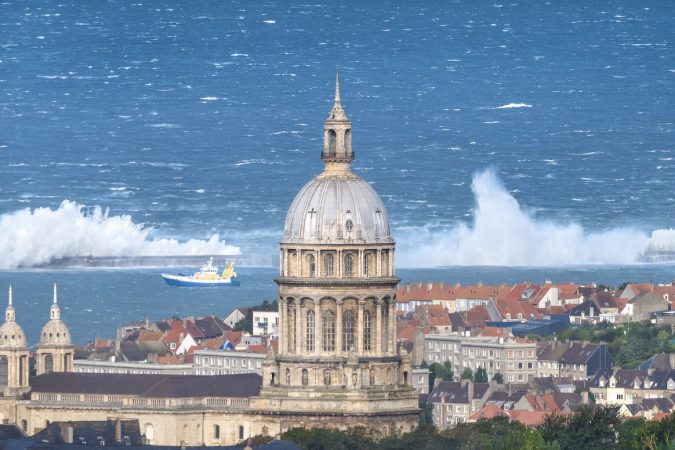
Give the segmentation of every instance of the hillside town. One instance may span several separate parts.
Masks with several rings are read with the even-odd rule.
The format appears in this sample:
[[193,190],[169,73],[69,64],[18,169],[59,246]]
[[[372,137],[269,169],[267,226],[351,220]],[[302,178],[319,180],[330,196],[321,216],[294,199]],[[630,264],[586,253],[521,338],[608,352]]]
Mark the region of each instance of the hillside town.
[[[675,284],[627,283],[618,289],[595,285],[561,284],[547,281],[541,284],[524,282],[513,285],[490,286],[479,284],[463,286],[438,283],[404,284],[398,287],[396,331],[398,346],[413,360],[412,383],[433,423],[438,429],[450,429],[460,424],[502,416],[530,427],[538,425],[551,413],[574,413],[582,404],[619,405],[621,417],[659,420],[675,411],[675,310]],[[117,338],[110,340],[97,338],[91,345],[77,349],[74,371],[90,373],[173,374],[216,375],[250,373],[262,374],[263,363],[268,353],[278,351],[279,315],[276,302],[266,302],[259,307],[234,309],[227,317],[190,317],[132,323],[118,329]],[[623,364],[612,351],[612,342],[573,338],[576,330],[618,329],[627,334],[632,324],[634,330],[650,329],[660,336],[638,361]]]

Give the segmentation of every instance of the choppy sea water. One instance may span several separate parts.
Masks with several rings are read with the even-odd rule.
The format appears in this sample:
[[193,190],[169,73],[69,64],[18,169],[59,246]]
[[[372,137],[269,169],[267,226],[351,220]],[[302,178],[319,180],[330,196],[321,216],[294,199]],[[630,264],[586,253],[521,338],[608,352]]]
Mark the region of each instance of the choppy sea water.
[[[398,266],[490,266],[456,269],[472,282],[489,272],[496,282],[522,278],[532,269],[543,278],[549,266],[579,266],[595,282],[654,277],[670,281],[670,266],[634,266],[646,248],[675,251],[674,219],[675,97],[675,3],[658,1],[512,2],[350,2],[287,3],[143,1],[61,2],[7,0],[0,7],[0,268],[35,267],[63,258],[125,257],[239,252],[274,260],[286,210],[300,186],[320,171],[321,124],[330,108],[336,66],[342,71],[342,100],[354,126],[355,170],[373,184],[386,203],[399,247]],[[63,270],[0,272],[0,290],[13,281],[18,297],[48,302],[51,281],[61,281],[92,330],[73,335],[84,341],[106,323],[158,314],[215,312],[231,298],[252,303],[274,294],[273,269],[260,269],[258,282],[235,293],[165,291],[160,281],[145,271]],[[419,278],[446,279],[444,269],[428,269]],[[140,291],[129,291],[138,275]]]
[[[19,324],[23,327],[30,346],[38,343],[41,328],[49,318],[54,282],[58,283],[58,296],[62,318],[69,327],[74,343],[84,344],[98,337],[110,338],[115,336],[117,326],[145,319],[152,321],[168,318],[209,315],[214,314],[223,318],[236,307],[257,305],[264,300],[275,300],[278,296],[274,278],[278,273],[278,269],[247,267],[238,269],[241,286],[222,288],[178,288],[166,286],[159,274],[161,269],[69,270],[0,270],[0,313],[7,301],[7,286],[12,283],[14,303]],[[615,286],[625,281],[650,280],[656,283],[671,283],[675,270],[675,265],[648,264],[621,267],[608,265],[589,267],[543,268],[470,267],[450,267],[431,269],[400,269],[397,274],[403,283],[436,282],[469,284],[480,282],[487,284],[516,283],[526,280],[541,283],[548,279],[560,282],[592,283],[599,282]]]

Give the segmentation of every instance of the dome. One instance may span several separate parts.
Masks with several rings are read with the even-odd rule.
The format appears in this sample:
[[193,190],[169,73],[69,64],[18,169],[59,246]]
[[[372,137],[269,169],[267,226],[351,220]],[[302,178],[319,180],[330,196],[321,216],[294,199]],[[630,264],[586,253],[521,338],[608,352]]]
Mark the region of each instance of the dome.
[[0,328],[0,347],[4,347],[19,348],[26,347],[26,340],[24,332],[20,325],[14,321],[6,321]]
[[69,330],[63,321],[59,319],[52,319],[46,323],[42,330],[40,338],[40,345],[71,345],[71,340]]
[[337,243],[393,243],[388,216],[384,205],[379,195],[366,181],[350,172],[335,174],[324,172],[305,185],[296,196],[286,216],[284,235],[284,243],[332,244]]

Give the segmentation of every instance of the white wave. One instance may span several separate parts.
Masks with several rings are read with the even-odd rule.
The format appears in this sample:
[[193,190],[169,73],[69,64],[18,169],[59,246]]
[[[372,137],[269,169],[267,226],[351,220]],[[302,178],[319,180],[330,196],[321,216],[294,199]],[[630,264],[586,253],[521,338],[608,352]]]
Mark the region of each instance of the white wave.
[[531,108],[532,106],[531,104],[521,103],[509,103],[507,104],[495,107],[494,109],[504,109],[523,108]]
[[154,128],[165,128],[169,129],[174,128],[180,128],[180,125],[171,123],[156,123],[158,124],[153,124],[147,125]]
[[263,23],[270,24],[275,24],[276,22],[276,20],[264,20]]
[[[459,223],[451,227],[426,226],[397,229],[399,262],[404,267],[462,266],[483,265],[506,266],[555,266],[606,263],[627,264],[638,262],[650,242],[649,237],[641,231],[630,228],[618,228],[600,232],[590,232],[575,222],[564,223],[538,218],[532,213],[523,209],[516,199],[507,191],[493,171],[489,170],[473,176],[472,187],[476,203],[471,224]],[[666,235],[658,235],[659,242],[669,242],[675,250],[675,230]]]
[[153,229],[134,223],[129,215],[112,216],[105,210],[98,206],[88,209],[82,205],[66,200],[57,209],[39,208],[32,210],[28,208],[0,215],[0,268],[32,267],[46,264],[66,258],[97,257],[181,256],[214,255],[227,255],[240,254],[239,247],[227,245],[216,233],[207,240],[190,239],[184,242],[173,239],[151,237]]

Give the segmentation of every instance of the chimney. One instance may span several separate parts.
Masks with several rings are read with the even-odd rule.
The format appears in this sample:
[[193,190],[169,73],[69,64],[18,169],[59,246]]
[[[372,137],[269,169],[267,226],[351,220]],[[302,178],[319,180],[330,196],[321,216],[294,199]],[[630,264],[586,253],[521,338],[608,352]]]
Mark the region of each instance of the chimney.
[[468,393],[468,400],[469,404],[471,404],[473,399],[474,393],[474,383],[470,380],[469,379],[467,383]]
[[433,283],[428,283],[427,286],[427,291],[430,292],[432,291],[433,287]]

